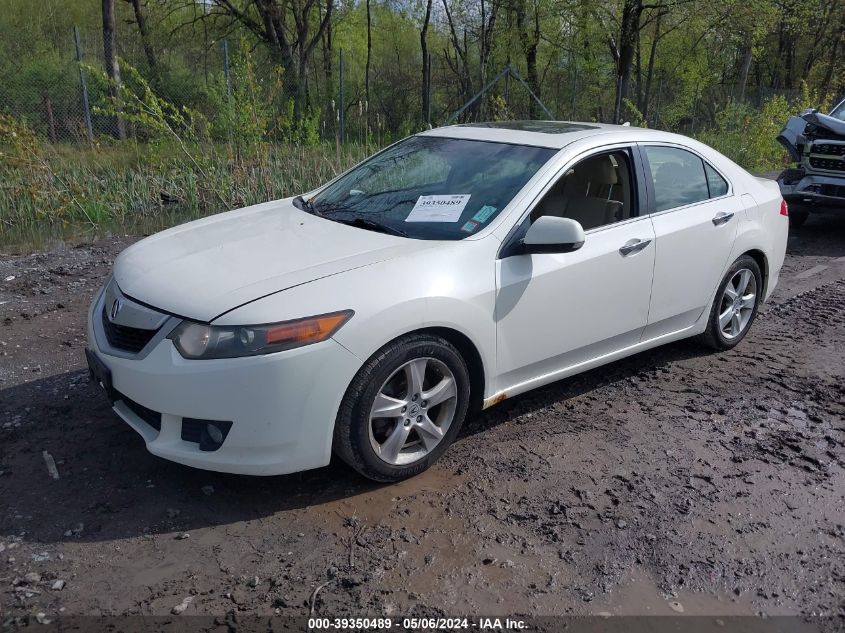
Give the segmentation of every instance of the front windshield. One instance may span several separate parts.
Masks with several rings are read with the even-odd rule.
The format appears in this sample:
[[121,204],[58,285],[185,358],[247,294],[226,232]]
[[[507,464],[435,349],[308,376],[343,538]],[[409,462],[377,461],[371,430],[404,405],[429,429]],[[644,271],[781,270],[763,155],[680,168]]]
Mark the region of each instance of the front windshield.
[[840,120],[845,121],[845,100],[844,100],[832,111],[830,116],[834,117]]
[[309,203],[312,211],[329,219],[421,239],[459,240],[477,232],[492,221],[536,172],[557,150],[547,148],[428,136],[415,136],[400,142],[349,172],[314,197]]

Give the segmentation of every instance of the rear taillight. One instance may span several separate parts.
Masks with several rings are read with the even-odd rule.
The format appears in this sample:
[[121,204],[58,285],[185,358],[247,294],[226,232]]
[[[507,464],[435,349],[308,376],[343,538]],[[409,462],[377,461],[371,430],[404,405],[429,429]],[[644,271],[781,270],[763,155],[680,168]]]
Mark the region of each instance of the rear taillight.
[[788,210],[788,206],[786,201],[782,199],[780,207],[780,215],[784,216],[788,216],[789,215]]

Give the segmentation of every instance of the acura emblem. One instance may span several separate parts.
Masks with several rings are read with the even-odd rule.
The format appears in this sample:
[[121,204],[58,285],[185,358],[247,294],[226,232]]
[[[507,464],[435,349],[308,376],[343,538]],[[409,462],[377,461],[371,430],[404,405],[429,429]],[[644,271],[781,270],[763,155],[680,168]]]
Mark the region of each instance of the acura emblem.
[[122,308],[122,301],[117,297],[112,305],[110,313],[110,318],[113,322],[116,319],[119,313]]

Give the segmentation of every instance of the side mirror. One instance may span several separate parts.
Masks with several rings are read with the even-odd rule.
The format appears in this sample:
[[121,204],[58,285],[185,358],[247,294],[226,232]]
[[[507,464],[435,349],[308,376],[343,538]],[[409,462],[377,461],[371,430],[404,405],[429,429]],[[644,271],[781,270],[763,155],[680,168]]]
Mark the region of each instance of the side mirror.
[[564,253],[576,251],[583,246],[585,239],[585,233],[580,223],[572,219],[552,216],[541,216],[531,225],[522,241],[522,252],[526,254],[537,253]]

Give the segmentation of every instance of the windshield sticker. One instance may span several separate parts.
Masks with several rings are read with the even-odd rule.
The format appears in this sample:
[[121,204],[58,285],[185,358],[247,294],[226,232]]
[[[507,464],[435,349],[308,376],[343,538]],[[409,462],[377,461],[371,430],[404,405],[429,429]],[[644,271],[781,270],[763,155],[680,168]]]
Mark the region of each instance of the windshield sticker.
[[461,195],[436,195],[420,196],[405,221],[410,222],[458,222],[462,213],[472,194],[463,194]]
[[489,205],[483,205],[475,214],[472,218],[472,220],[483,224],[497,211],[496,207]]
[[476,230],[479,225],[478,223],[470,220],[468,221],[461,227],[461,231],[471,233]]

